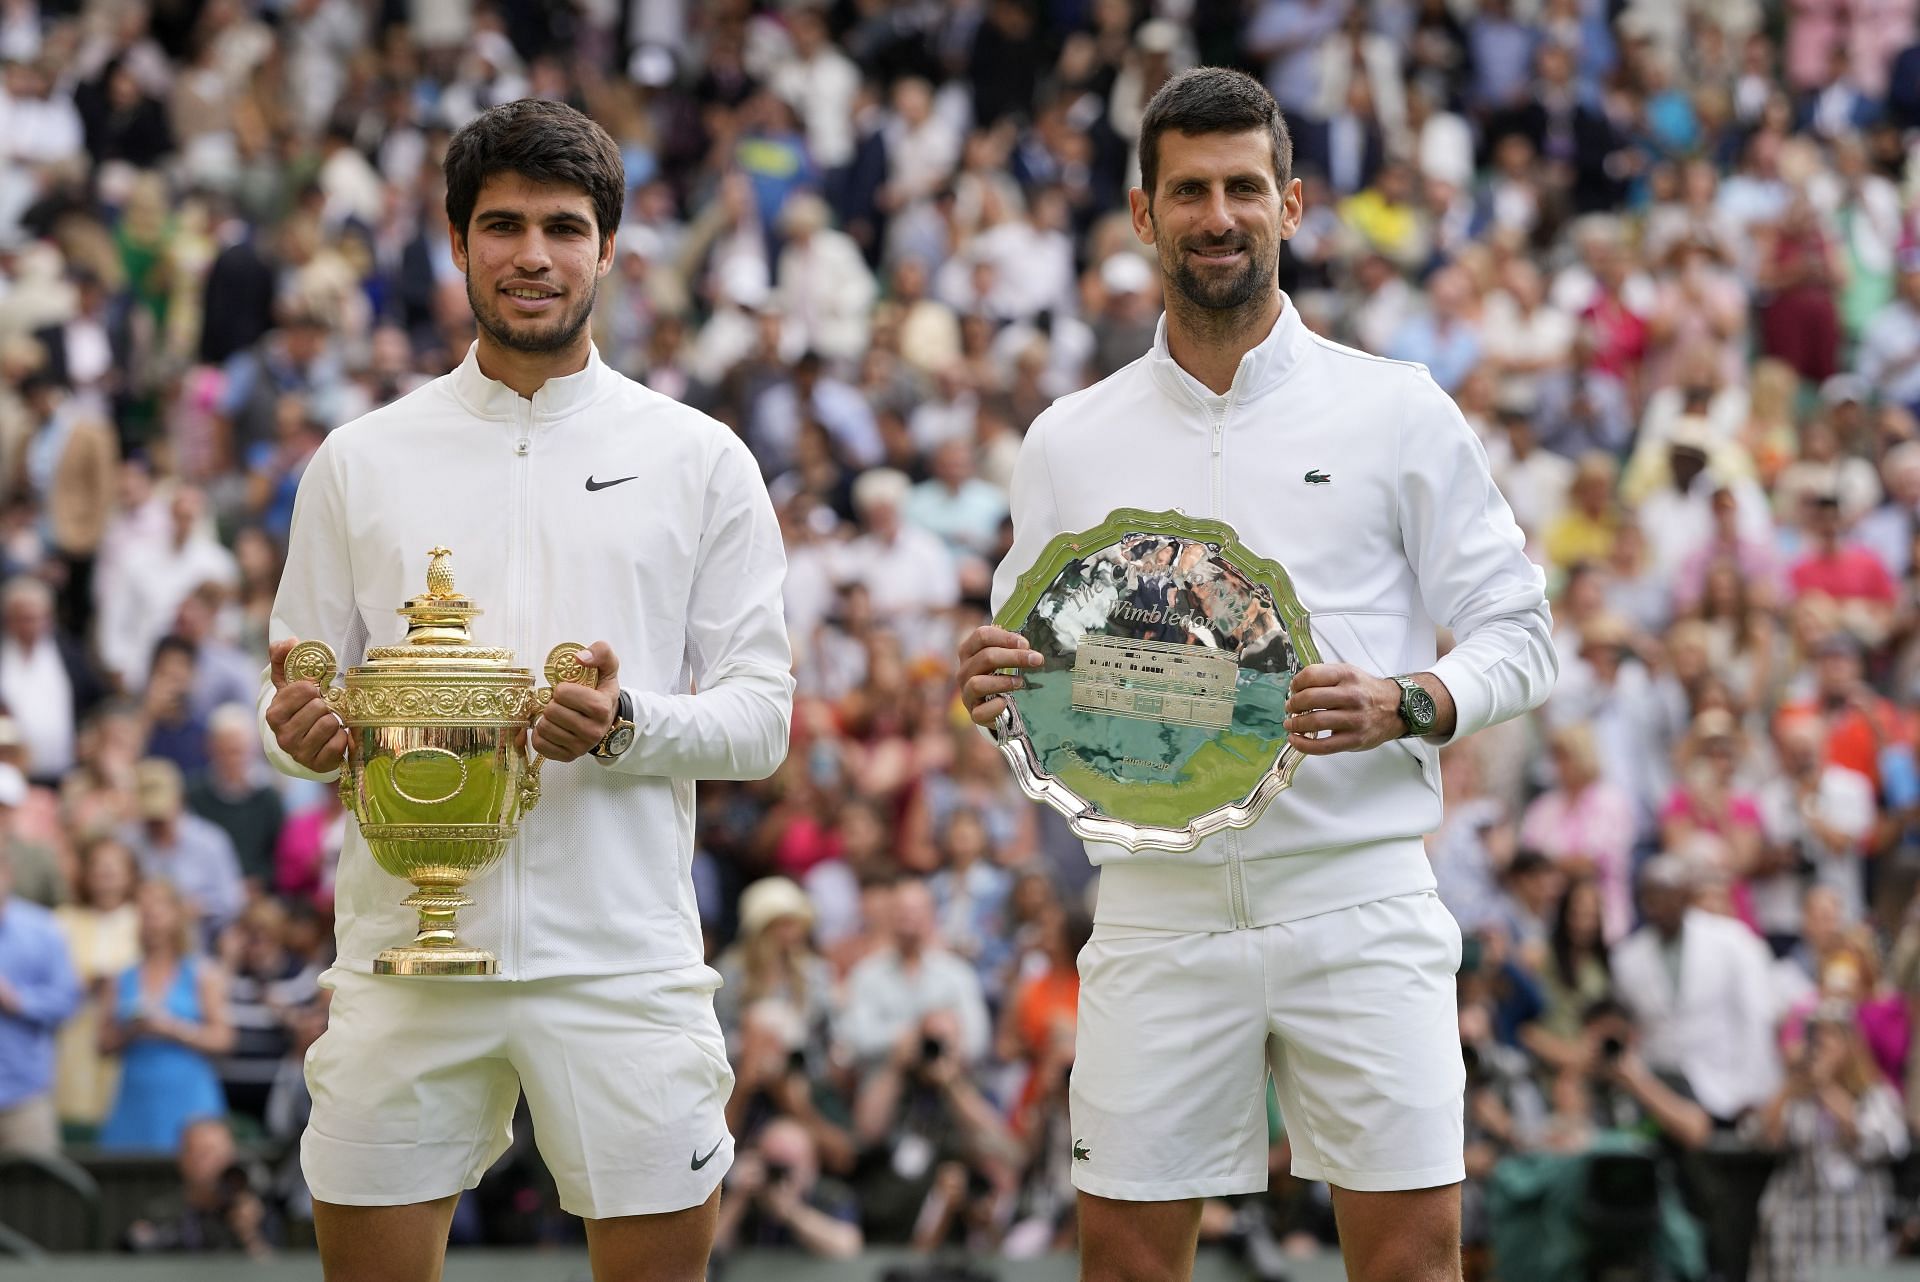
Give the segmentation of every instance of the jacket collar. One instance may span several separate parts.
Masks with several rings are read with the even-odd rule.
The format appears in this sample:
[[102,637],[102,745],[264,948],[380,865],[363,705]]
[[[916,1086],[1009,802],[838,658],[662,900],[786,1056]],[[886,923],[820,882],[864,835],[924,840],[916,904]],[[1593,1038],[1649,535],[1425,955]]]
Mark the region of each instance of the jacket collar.
[[[560,417],[594,400],[605,388],[612,374],[598,356],[597,347],[590,345],[587,365],[580,371],[570,375],[548,379],[535,393],[532,399],[533,416],[538,419]],[[512,419],[518,411],[519,394],[503,383],[486,376],[477,365],[477,340],[470,348],[464,360],[450,375],[456,396],[473,412],[487,418]]]
[[[1280,291],[1282,309],[1267,338],[1243,355],[1228,395],[1238,404],[1253,400],[1281,384],[1299,364],[1313,337],[1300,320],[1298,309],[1284,291]],[[1164,311],[1157,324],[1153,346],[1148,356],[1154,377],[1168,394],[1182,398],[1193,394],[1209,404],[1219,398],[1172,359],[1167,345],[1167,320]]]

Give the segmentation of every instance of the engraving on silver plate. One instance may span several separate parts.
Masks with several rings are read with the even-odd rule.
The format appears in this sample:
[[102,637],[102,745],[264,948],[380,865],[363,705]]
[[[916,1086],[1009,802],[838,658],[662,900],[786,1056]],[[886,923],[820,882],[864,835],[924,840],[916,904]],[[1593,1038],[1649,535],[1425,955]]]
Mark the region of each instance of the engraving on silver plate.
[[1078,710],[1224,730],[1232,724],[1238,665],[1233,654],[1175,643],[1092,635],[1083,637],[1074,657],[1071,706]]

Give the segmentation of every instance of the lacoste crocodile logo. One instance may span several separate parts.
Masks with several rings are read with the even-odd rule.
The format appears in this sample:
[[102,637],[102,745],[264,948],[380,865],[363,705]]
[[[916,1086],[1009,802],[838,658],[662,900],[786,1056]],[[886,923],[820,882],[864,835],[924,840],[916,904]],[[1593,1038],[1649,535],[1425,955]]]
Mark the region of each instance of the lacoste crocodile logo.
[[1304,477],[1305,484],[1330,484],[1331,476],[1315,469],[1307,472]]
[[1090,1151],[1085,1145],[1083,1140],[1075,1139],[1073,1146],[1073,1157],[1076,1162],[1083,1162],[1090,1161],[1091,1155]]

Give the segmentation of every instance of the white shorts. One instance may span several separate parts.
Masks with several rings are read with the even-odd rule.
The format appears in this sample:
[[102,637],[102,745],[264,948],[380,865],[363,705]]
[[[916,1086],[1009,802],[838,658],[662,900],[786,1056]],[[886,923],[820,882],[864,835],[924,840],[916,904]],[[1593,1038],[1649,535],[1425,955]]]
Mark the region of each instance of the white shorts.
[[315,1199],[340,1205],[398,1205],[434,1200],[473,1187],[511,1142],[511,1121],[520,1092],[527,1094],[538,1149],[556,1181],[562,1207],[570,1213],[593,1219],[679,1210],[704,1203],[730,1166],[734,1148],[723,1117],[734,1080],[711,999],[721,977],[707,966],[641,974],[503,983],[382,976],[334,968],[321,979],[333,992],[328,1027],[307,1053],[304,1071],[314,1104],[301,1146],[303,1171]]
[[1293,1151],[1293,1174],[1362,1192],[1443,1186],[1463,1180],[1464,1074],[1458,1032],[1454,976],[1461,958],[1459,928],[1433,892],[1426,890],[1259,928],[1211,932],[1159,931],[1132,926],[1098,925],[1078,961],[1082,982],[1070,1100],[1074,1187],[1100,1197],[1143,1202],[1255,1192],[1268,1186],[1266,1088],[1270,1072]]

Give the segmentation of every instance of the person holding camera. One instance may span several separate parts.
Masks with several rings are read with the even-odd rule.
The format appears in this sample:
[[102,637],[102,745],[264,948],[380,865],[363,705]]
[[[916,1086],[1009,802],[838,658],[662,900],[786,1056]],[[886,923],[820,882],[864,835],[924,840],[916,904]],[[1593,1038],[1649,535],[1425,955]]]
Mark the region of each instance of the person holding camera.
[[813,1140],[807,1129],[792,1118],[775,1118],[737,1158],[727,1180],[716,1229],[716,1251],[723,1255],[739,1247],[798,1247],[817,1257],[851,1259],[864,1249],[864,1237],[859,1223],[860,1205],[851,1189],[829,1177],[822,1177]]
[[858,1087],[853,1110],[854,1139],[861,1155],[854,1178],[869,1235],[876,1241],[930,1247],[939,1244],[965,1196],[987,1175],[997,1187],[1012,1187],[1025,1156],[993,1106],[972,1079],[958,1015],[943,1008],[902,1029],[888,1055],[869,1071]]
[[1877,1265],[1890,1259],[1893,1243],[1888,1227],[1893,1191],[1890,1165],[1907,1154],[1909,1139],[1899,1098],[1875,1065],[1846,1002],[1824,1001],[1808,1021],[1807,1035],[1790,1062],[1785,1083],[1759,1112],[1754,1129],[1760,1142],[1781,1155],[1760,1203],[1761,1232],[1751,1282],[1808,1282],[1829,1265]]
[[1715,1123],[1694,1098],[1683,1075],[1651,1067],[1638,1051],[1638,1033],[1626,1008],[1610,997],[1589,1004],[1582,1017],[1582,1057],[1564,1070],[1555,1090],[1555,1146],[1583,1148],[1595,1131],[1606,1130],[1636,1133],[1656,1141],[1671,1153],[1699,1149],[1709,1140]]
[[950,1011],[956,1022],[958,1040],[955,1047],[963,1063],[974,1063],[987,1051],[990,1025],[980,979],[972,966],[940,943],[935,904],[926,881],[910,877],[895,885],[886,946],[855,965],[846,979],[846,996],[833,1032],[848,1056],[867,1067],[886,1060],[906,1031],[936,1011]]
[[797,1122],[809,1135],[817,1166],[840,1176],[853,1170],[856,1154],[843,1098],[826,1074],[813,1071],[808,1052],[807,1031],[803,1015],[781,997],[763,997],[747,1006],[738,1021],[737,1048],[732,1060],[736,1083],[725,1110],[729,1133],[750,1138],[776,1119]]
[[241,1252],[257,1260],[269,1256],[281,1232],[278,1218],[256,1190],[257,1173],[239,1157],[230,1128],[223,1118],[202,1118],[188,1124],[182,1135],[177,1161],[181,1186],[126,1229],[126,1247],[135,1253],[210,1252]]

